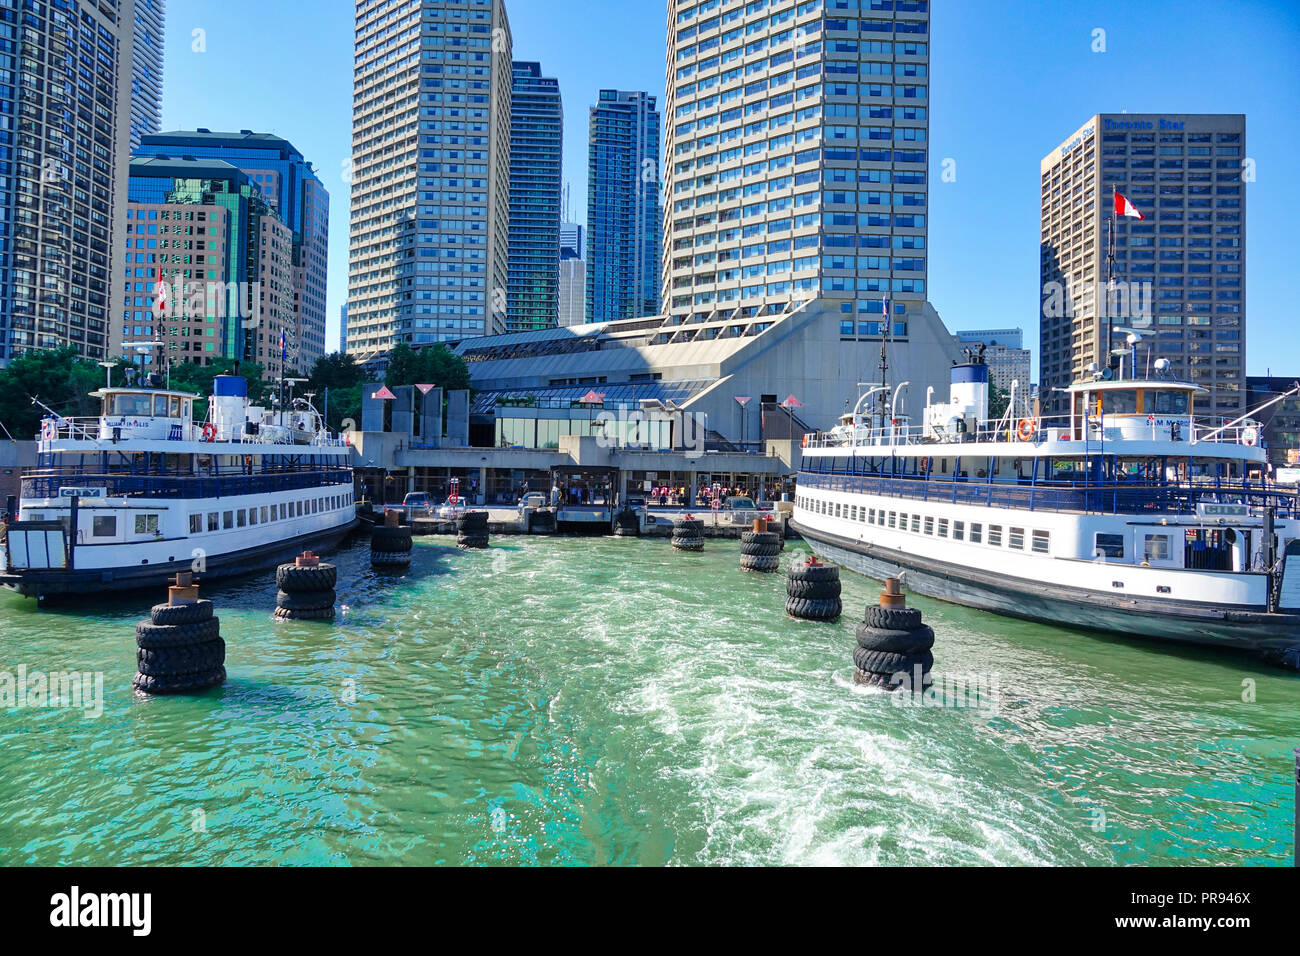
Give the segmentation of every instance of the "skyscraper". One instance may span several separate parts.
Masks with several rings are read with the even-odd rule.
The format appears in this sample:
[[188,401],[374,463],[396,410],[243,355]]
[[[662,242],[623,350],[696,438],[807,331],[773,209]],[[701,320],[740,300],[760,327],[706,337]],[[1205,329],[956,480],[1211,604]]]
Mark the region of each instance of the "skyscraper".
[[292,276],[295,315],[292,336],[295,346],[289,367],[306,375],[326,350],[325,339],[328,244],[329,196],[310,162],[290,142],[278,136],[243,130],[236,132],[214,132],[202,128],[195,131],[178,131],[145,135],[136,151],[136,156],[188,156],[223,160],[243,170],[293,233]]
[[511,119],[509,267],[507,298],[509,332],[554,327],[557,323],[558,250],[561,195],[563,109],[557,80],[542,76],[540,62],[514,62]]
[[5,147],[4,175],[0,177],[0,341],[0,367],[27,350],[71,346],[87,357],[102,358],[113,349],[111,323],[121,304],[115,278],[121,255],[114,234],[124,216],[132,107],[132,31],[136,0],[70,0],[60,3],[29,4],[0,0],[0,19],[9,25],[3,45],[9,68],[0,73],[0,143]]
[[659,267],[662,243],[662,229],[659,200],[660,120],[655,97],[647,93],[601,89],[598,102],[590,111],[589,140],[586,289],[586,309],[589,322],[656,314],[659,309]]
[[561,258],[559,265],[558,326],[565,327],[583,324],[587,321],[585,303],[586,279],[586,261],[577,257]]
[[559,245],[561,258],[582,258],[585,253],[584,236],[584,230],[581,224],[573,222],[560,222]]
[[160,103],[162,94],[165,10],[165,0],[135,0],[133,23],[131,87],[130,145],[133,150],[138,146],[143,135],[158,132],[161,125]]
[[120,283],[125,299],[120,335],[124,341],[162,341],[169,360],[209,364],[216,358],[256,361],[267,378],[277,378],[281,370],[281,333],[291,348],[296,329],[292,277],[293,234],[246,172],[224,161],[212,159],[149,157],[131,161],[125,228],[126,263]]
[[[1126,344],[1118,328],[1133,328],[1140,333],[1138,360],[1168,358],[1173,376],[1205,386],[1212,392],[1198,403],[1209,414],[1234,415],[1244,410],[1245,390],[1245,116],[1238,114],[1095,114],[1041,161],[1041,248],[1040,385],[1052,414],[1067,410],[1057,389],[1092,376],[1092,363],[1104,368],[1112,360],[1107,353]],[[1145,218],[1114,217],[1114,291],[1107,291],[1108,222],[1114,213],[1113,190],[1125,196]],[[1110,326],[1113,340],[1104,341]]]
[[1010,397],[1013,384],[1015,388],[1016,415],[1032,413],[1031,392],[1031,354],[1023,345],[1023,330],[1019,328],[1004,329],[961,330],[954,333],[954,338],[960,346],[972,348],[984,347],[985,360],[989,370],[990,384],[996,388],[1006,391]]
[[837,303],[843,342],[880,336],[885,300],[889,300],[894,335],[906,335],[908,317],[925,305],[926,281],[929,6],[927,0],[839,4],[775,0],[762,5],[671,0],[668,23],[664,295],[666,312],[680,319],[788,303],[795,298],[820,297]]
[[564,327],[586,323],[586,261],[582,258],[585,250],[583,225],[572,222],[562,222],[560,226],[559,259],[558,325]]
[[359,0],[356,7],[348,312],[348,349],[362,360],[378,358],[399,341],[413,346],[505,331],[507,312],[511,66],[511,36],[503,0]]

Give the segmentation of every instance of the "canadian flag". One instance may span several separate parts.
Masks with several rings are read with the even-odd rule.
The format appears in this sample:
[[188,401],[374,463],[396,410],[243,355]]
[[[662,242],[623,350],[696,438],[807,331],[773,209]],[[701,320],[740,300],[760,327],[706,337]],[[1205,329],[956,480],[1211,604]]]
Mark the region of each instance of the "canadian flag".
[[1114,193],[1114,202],[1115,214],[1118,216],[1136,218],[1140,220],[1144,220],[1144,215],[1122,194],[1116,190]]

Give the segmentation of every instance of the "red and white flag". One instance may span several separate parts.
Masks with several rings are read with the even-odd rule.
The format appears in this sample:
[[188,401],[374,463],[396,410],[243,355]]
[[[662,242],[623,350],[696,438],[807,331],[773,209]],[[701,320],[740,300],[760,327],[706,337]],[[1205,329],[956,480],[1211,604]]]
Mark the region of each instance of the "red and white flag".
[[1140,220],[1144,220],[1144,215],[1122,194],[1116,190],[1114,193],[1114,207],[1116,216],[1136,218]]

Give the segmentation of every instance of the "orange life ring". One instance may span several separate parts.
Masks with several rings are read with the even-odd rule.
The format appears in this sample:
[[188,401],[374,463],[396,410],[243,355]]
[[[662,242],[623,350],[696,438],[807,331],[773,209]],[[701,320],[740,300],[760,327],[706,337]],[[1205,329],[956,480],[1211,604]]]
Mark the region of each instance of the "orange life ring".
[[806,448],[808,445],[808,435],[804,434],[802,437],[802,447]]
[[217,430],[214,424],[210,422],[204,424],[202,431],[202,440],[206,442],[214,442],[217,434]]
[[1019,440],[1026,442],[1031,440],[1036,430],[1036,426],[1033,420],[1026,418],[1019,420],[1016,434]]

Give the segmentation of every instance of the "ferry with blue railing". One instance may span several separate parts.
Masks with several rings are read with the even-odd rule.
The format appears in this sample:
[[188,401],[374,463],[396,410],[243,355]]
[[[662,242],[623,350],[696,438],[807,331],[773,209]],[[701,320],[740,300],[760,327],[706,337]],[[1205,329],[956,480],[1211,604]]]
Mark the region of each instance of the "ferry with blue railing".
[[963,605],[1050,623],[1257,652],[1300,668],[1300,521],[1296,492],[1271,481],[1258,426],[1248,415],[1232,422],[1201,423],[1193,413],[1201,386],[1166,379],[1168,363],[1156,362],[1157,378],[1112,380],[1107,370],[1067,389],[1071,412],[1056,424],[1037,416],[989,421],[988,367],[974,354],[953,368],[949,402],[927,402],[922,425],[915,427],[881,407],[879,414],[850,413],[836,429],[806,437],[792,524],[821,556],[876,579],[901,574],[911,590]]
[[280,411],[249,405],[246,379],[233,375],[216,376],[206,421],[193,421],[195,394],[163,388],[155,375],[143,387],[103,388],[91,394],[103,402],[100,416],[86,419],[47,417],[41,425],[38,466],[22,478],[17,520],[9,526],[0,562],[0,585],[37,597],[163,586],[177,571],[194,571],[204,580],[269,568],[307,549],[324,550],[336,545],[356,524],[350,444],[329,432],[309,400],[299,399]]

